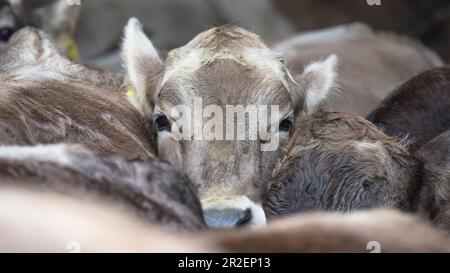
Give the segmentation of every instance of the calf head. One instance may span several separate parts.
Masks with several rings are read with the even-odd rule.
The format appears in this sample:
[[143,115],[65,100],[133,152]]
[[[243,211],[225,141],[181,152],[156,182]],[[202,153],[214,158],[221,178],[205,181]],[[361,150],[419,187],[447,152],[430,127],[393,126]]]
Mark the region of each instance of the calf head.
[[164,62],[159,56],[151,41],[146,37],[139,22],[132,18],[126,27],[122,53],[130,85],[129,98],[133,105],[143,113],[158,128],[158,141],[159,155],[186,173],[198,186],[206,221],[210,226],[223,228],[246,224],[257,226],[265,223],[265,216],[260,204],[263,193],[278,156],[278,146],[288,141],[295,120],[302,115],[311,112],[328,94],[333,87],[336,75],[337,58],[333,55],[324,61],[311,64],[305,68],[304,73],[295,78],[290,75],[280,56],[271,50],[254,34],[234,26],[215,27],[200,34],[186,45],[170,52]]
[[394,138],[388,136],[379,131],[374,125],[362,118],[348,114],[319,112],[299,122],[299,128],[294,134],[286,149],[284,157],[277,166],[274,172],[273,182],[265,198],[265,210],[268,215],[284,215],[317,210],[328,210],[346,212],[354,210],[379,207],[398,208],[411,211],[413,198],[418,186],[416,182],[418,164],[402,144],[396,142]]

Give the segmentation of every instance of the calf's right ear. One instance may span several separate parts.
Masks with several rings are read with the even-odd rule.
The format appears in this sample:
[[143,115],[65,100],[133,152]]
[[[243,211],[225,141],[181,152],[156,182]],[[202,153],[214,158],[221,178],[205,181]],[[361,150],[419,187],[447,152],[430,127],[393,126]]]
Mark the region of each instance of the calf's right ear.
[[153,112],[154,102],[157,86],[163,70],[163,63],[157,51],[152,42],[148,39],[143,30],[141,23],[135,18],[131,18],[125,28],[122,49],[122,60],[130,85],[131,85],[127,96],[132,105],[145,115],[149,115]]
[[[339,58],[333,54],[324,60],[315,62],[314,62],[306,66],[303,73],[294,78],[298,85],[295,89],[293,94],[294,102],[297,106],[301,106],[304,114],[310,114],[331,94],[333,89],[336,88],[336,81],[338,73]],[[303,105],[299,105],[298,101],[302,99],[298,94],[303,94]]]

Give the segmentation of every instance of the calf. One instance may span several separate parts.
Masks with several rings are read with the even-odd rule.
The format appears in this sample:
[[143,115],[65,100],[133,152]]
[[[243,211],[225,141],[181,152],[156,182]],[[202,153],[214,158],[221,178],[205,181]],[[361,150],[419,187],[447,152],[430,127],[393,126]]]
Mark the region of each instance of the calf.
[[325,253],[348,252],[357,253],[422,252],[450,252],[450,238],[419,218],[393,210],[385,210],[379,209],[352,213],[345,215],[333,213],[316,213],[282,219],[268,223],[267,228],[255,230],[245,230],[238,232],[219,234],[214,240],[219,242],[220,248],[231,252],[264,253]]
[[53,44],[43,32],[33,28],[24,28],[13,35],[7,45],[0,50],[0,145],[30,145],[66,142],[83,144],[91,149],[109,154],[121,155],[125,157],[145,159],[152,158],[156,152],[154,145],[153,135],[150,128],[140,113],[126,100],[121,88],[122,84],[121,77],[108,73],[91,70],[79,65],[74,64],[59,54]]
[[[278,158],[278,147],[287,141],[294,121],[304,114],[313,112],[316,105],[327,97],[335,82],[337,59],[333,54],[324,61],[308,65],[303,73],[294,78],[290,75],[281,57],[270,49],[254,34],[235,26],[215,27],[200,34],[186,45],[170,52],[163,63],[152,43],[144,34],[140,23],[135,19],[131,19],[126,27],[123,48],[124,63],[131,88],[130,101],[150,122],[154,122],[158,132],[158,143],[159,155],[186,173],[199,187],[199,195],[203,205],[207,222],[212,227],[231,227],[241,225],[257,226],[265,223],[265,216],[261,206],[262,193],[270,177],[273,166]],[[270,109],[270,122],[265,115],[254,117],[254,109]],[[261,130],[249,128],[257,124]]]
[[312,32],[307,32],[273,46],[274,50],[284,53],[287,65],[293,73],[302,71],[304,65],[316,59],[324,58],[332,53],[338,55],[341,61],[339,82],[342,92],[331,97],[327,102],[326,109],[332,111],[345,111],[365,116],[380,103],[391,90],[421,72],[443,64],[439,57],[433,52],[416,41],[390,34],[375,32],[366,25],[355,23]]
[[297,130],[288,146],[284,157],[274,171],[273,182],[265,198],[265,209],[267,214],[273,216],[320,210],[346,212],[363,209],[380,207],[395,208],[405,211],[416,212],[433,221],[439,213],[443,210],[448,199],[448,176],[447,171],[449,164],[447,145],[440,145],[449,139],[449,133],[442,136],[414,156],[409,153],[404,145],[379,131],[373,124],[361,118],[349,114],[321,112],[300,122],[301,130]]
[[367,119],[373,123],[386,134],[400,138],[408,138],[411,143],[409,146],[410,151],[414,151],[424,144],[440,134],[450,129],[450,67],[443,67],[430,70],[414,77],[396,89],[374,110],[368,115]]
[[144,162],[135,161],[109,156],[103,156],[78,145],[59,144],[55,145],[41,145],[29,147],[25,146],[6,146],[0,147],[0,186],[5,187],[20,187],[25,189],[43,192],[51,192],[68,195],[81,201],[86,200],[103,200],[112,203],[126,212],[140,218],[149,223],[162,225],[179,230],[197,230],[204,227],[203,217],[201,207],[196,195],[196,191],[192,183],[183,175],[177,172],[168,164],[156,159]]

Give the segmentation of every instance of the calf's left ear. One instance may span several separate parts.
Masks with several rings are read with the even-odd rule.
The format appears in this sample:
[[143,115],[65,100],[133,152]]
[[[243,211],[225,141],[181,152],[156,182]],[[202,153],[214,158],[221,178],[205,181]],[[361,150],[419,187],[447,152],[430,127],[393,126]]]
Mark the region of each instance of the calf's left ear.
[[131,18],[125,28],[122,49],[122,60],[129,81],[131,85],[127,96],[132,105],[145,115],[150,115],[153,111],[153,107],[154,99],[158,82],[163,70],[163,63],[156,49],[153,44],[144,33],[141,23],[135,18]]
[[[323,61],[314,62],[306,66],[303,73],[295,78],[296,83],[299,84],[294,88],[294,103],[303,107],[302,112],[306,114],[311,114],[320,103],[326,100],[336,86],[338,65],[339,61],[337,56],[333,54]],[[303,100],[303,105],[300,105],[299,100]]]

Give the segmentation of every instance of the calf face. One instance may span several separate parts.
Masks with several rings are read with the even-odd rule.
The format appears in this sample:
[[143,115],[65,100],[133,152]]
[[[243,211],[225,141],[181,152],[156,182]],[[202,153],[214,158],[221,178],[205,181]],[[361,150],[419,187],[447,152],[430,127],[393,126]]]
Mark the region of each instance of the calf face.
[[393,91],[367,118],[387,134],[393,136],[401,138],[408,138],[411,143],[409,147],[410,151],[414,151],[424,144],[440,134],[450,129],[450,67],[445,67],[427,71],[414,77]]
[[418,203],[417,207],[418,211],[425,215],[438,226],[450,232],[450,202],[450,131],[447,131],[425,144],[413,154],[422,164],[422,172],[423,176],[421,189],[418,195]]
[[399,208],[403,210],[412,210],[414,196],[418,187],[415,179],[417,175],[418,163],[413,159],[404,146],[398,143],[392,138],[380,132],[375,126],[363,119],[349,114],[320,112],[301,121],[299,125],[300,129],[296,131],[287,147],[285,155],[275,170],[272,184],[266,196],[265,207],[266,213],[270,215],[283,215],[316,210],[329,210],[346,212],[359,209],[382,207]]
[[58,145],[18,146],[0,146],[0,186],[8,186],[21,187],[27,189],[58,193],[74,197],[80,200],[105,200],[149,223],[162,225],[177,230],[194,230],[201,229],[204,225],[201,207],[196,195],[196,189],[186,176],[179,173],[168,164],[156,159],[144,162],[136,161],[110,156],[104,156],[78,145],[56,144]]
[[0,145],[30,145],[66,142],[83,144],[94,150],[127,157],[145,159],[154,157],[155,152],[153,136],[146,122],[140,114],[125,98],[121,91],[122,79],[116,75],[88,69],[82,66],[74,64],[59,54],[53,44],[43,32],[33,28],[25,28],[14,34],[6,46],[0,50],[0,114]]
[[[280,56],[269,50],[256,35],[237,27],[216,27],[201,33],[185,46],[171,51],[165,61],[161,60],[155,48],[145,35],[139,22],[135,19],[131,19],[125,30],[123,49],[124,62],[132,89],[130,100],[158,128],[158,146],[160,156],[188,174],[198,186],[208,225],[215,227],[230,227],[242,224],[259,225],[266,221],[260,205],[262,194],[278,155],[278,145],[287,141],[294,120],[303,114],[312,112],[317,104],[325,98],[334,84],[337,59],[334,55],[322,62],[313,63],[306,68],[304,73],[295,79],[291,77]],[[255,109],[265,106],[270,107],[270,122],[266,117],[250,118]],[[268,124],[262,134],[250,126]],[[271,106],[277,106],[278,111]]]

